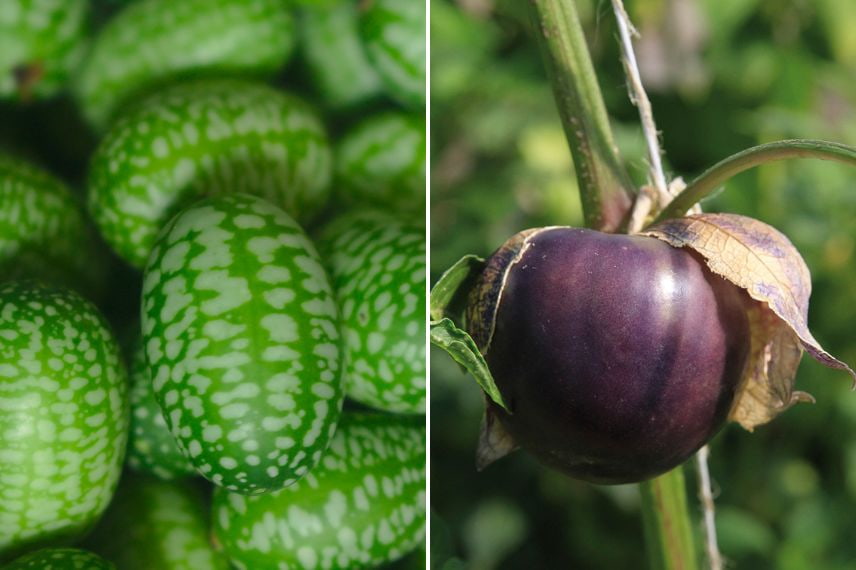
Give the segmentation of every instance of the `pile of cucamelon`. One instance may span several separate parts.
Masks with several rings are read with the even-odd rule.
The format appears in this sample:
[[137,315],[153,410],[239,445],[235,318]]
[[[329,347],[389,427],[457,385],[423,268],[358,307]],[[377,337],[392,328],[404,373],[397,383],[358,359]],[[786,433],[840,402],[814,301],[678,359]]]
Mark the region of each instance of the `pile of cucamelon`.
[[6,0],[0,4],[0,568],[228,569],[424,567],[425,491],[425,3],[412,0]]

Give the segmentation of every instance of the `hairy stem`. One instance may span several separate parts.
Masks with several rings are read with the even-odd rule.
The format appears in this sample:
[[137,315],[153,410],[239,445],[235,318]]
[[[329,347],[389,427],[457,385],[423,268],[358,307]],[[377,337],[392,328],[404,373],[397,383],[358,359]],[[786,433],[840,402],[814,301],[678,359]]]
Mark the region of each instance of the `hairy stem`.
[[697,570],[698,562],[692,529],[691,519],[688,509],[683,468],[679,467],[654,479],[639,484],[640,488],[645,536],[650,566],[651,570]]
[[530,0],[533,22],[551,82],[556,102],[574,162],[586,225],[597,230],[615,232],[625,229],[635,191],[629,177],[621,163],[575,5],[573,0]]
[[718,546],[715,519],[715,507],[708,465],[709,445],[704,445],[696,454],[698,472],[699,498],[702,504],[705,535],[706,552],[710,570],[723,570],[723,560]]
[[729,157],[714,165],[689,184],[659,215],[653,224],[664,220],[683,216],[693,205],[709,195],[732,177],[750,168],[774,161],[797,158],[812,158],[836,161],[856,165],[856,148],[838,143],[816,140],[785,140],[752,147]]

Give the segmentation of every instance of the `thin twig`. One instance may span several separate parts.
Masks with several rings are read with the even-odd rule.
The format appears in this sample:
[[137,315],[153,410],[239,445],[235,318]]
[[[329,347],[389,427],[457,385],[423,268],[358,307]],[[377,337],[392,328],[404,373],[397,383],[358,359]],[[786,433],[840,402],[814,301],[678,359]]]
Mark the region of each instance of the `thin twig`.
[[[632,43],[632,36],[639,36],[637,32],[630,21],[623,4],[623,0],[612,0],[613,10],[615,14],[620,36],[623,62],[628,80],[628,88],[630,99],[638,107],[648,153],[650,185],[642,188],[638,195],[632,211],[628,231],[634,233],[640,231],[655,206],[658,212],[665,208],[676,194],[686,186],[682,180],[676,179],[672,185],[667,182],[662,164],[658,133],[649,99],[642,83]],[[709,448],[705,446],[696,454],[699,470],[699,493],[703,508],[706,533],[706,546],[711,570],[722,570],[722,561],[717,542],[714,512],[714,503],[710,485],[708,465]],[[697,204],[695,209],[700,210]]]
[[702,504],[706,541],[706,549],[711,570],[721,570],[723,566],[721,554],[718,547],[715,522],[715,509],[708,466],[709,448],[706,444],[697,452],[696,457],[698,467],[699,489],[699,498]]
[[[622,0],[611,0],[618,27],[622,52],[622,59],[628,80],[628,90],[631,101],[638,107],[646,144],[649,163],[649,176],[656,198],[658,210],[663,209],[672,198],[662,165],[659,137],[650,103],[641,79],[631,38],[639,35],[628,18]],[[655,205],[651,199],[651,194],[643,191],[634,205],[634,209],[631,215],[631,233],[640,230],[651,209]]]

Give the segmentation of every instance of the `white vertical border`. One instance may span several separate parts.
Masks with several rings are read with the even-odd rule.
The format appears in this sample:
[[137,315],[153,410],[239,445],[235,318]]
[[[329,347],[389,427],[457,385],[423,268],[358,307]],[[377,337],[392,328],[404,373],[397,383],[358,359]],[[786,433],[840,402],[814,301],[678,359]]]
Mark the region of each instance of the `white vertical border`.
[[425,411],[426,443],[426,467],[425,552],[425,569],[431,569],[431,527],[430,523],[431,517],[431,404],[431,359],[430,328],[427,324],[430,315],[431,237],[430,225],[431,219],[431,174],[432,170],[431,151],[431,49],[430,33],[431,27],[431,0],[424,0],[426,13],[426,27],[425,31],[426,51],[426,80],[425,84],[426,94],[425,117],[426,145],[425,144],[426,162],[425,222],[426,256],[426,285],[425,308],[426,330],[425,341],[426,345],[425,358],[426,406]]

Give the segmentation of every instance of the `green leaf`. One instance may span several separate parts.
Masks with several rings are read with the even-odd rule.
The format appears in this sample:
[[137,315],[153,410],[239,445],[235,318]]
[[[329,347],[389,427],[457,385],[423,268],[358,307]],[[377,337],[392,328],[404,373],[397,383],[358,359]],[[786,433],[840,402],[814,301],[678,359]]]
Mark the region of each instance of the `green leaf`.
[[447,310],[454,305],[456,301],[467,294],[470,287],[462,287],[465,283],[469,285],[483,270],[485,263],[484,259],[472,254],[464,256],[447,270],[443,274],[431,290],[430,299],[430,315],[433,322],[441,319],[447,314]]
[[[498,405],[510,413],[483,357],[471,337],[464,331],[460,329],[448,318],[443,318],[431,322],[431,342],[446,351],[453,359],[464,367],[475,379],[484,392]],[[453,269],[459,265],[456,264]]]
[[799,158],[813,158],[840,162],[856,166],[856,148],[844,144],[819,140],[801,139],[780,141],[759,145],[734,154],[712,166],[687,186],[657,217],[655,224],[667,219],[683,217],[692,206],[712,193],[734,176],[753,167],[780,160]]

